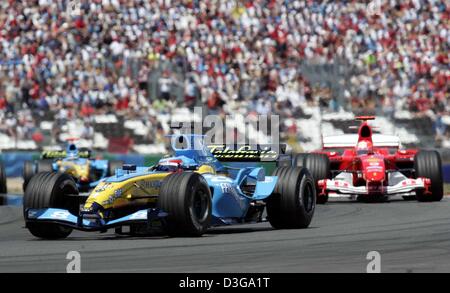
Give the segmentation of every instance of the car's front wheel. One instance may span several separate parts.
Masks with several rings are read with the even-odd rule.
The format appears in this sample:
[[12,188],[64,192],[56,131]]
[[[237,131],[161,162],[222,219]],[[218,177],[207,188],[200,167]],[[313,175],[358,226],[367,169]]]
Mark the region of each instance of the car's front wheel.
[[164,180],[160,190],[159,201],[159,205],[161,210],[169,214],[163,221],[163,228],[170,236],[202,236],[210,226],[212,211],[211,192],[207,183],[203,176],[194,172],[184,172],[182,173],[174,173],[167,176]]
[[423,191],[416,192],[416,197],[418,201],[438,201],[442,200],[443,196],[443,181],[442,168],[441,157],[437,151],[420,151],[415,155],[414,162],[415,176],[416,178],[421,177],[427,178],[431,180],[431,184],[430,189],[431,194],[427,194]]
[[[25,190],[23,207],[24,211],[24,216],[28,209],[59,208],[68,210],[72,213],[76,213],[78,209],[78,202],[67,195],[75,195],[79,193],[75,182],[71,176],[67,174],[51,172],[41,172],[32,177]],[[45,239],[58,239],[65,238],[71,234],[72,230],[73,229],[53,223],[28,222],[26,225],[31,234],[37,237]]]

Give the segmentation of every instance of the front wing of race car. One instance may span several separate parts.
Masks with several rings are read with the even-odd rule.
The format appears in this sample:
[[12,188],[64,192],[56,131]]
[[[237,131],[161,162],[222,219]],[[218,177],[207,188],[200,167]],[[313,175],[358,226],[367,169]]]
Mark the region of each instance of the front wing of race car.
[[360,195],[381,194],[390,196],[391,195],[410,195],[419,190],[424,190],[428,194],[431,183],[430,179],[421,177],[416,179],[406,178],[396,181],[395,184],[385,186],[381,185],[374,185],[354,186],[350,180],[345,180],[341,177],[336,177],[333,179],[318,180],[319,195],[327,195],[330,197],[347,197],[351,195]]
[[116,219],[108,221],[102,218],[96,213],[82,213],[78,216],[74,215],[67,210],[54,208],[46,208],[42,209],[27,209],[25,212],[25,222],[28,223],[34,222],[53,223],[79,230],[84,231],[102,231],[111,228],[133,224],[144,223],[150,223],[155,220],[160,220],[167,216],[167,213],[155,208],[143,209],[126,216]]

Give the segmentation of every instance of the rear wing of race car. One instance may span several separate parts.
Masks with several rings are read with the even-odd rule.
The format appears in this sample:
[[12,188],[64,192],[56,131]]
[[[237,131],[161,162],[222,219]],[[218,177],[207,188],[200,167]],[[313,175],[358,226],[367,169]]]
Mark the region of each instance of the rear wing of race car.
[[364,121],[375,120],[375,116],[357,116],[356,115],[355,120],[360,121]]
[[237,144],[233,145],[208,145],[207,147],[211,153],[218,161],[229,162],[251,162],[272,161],[276,161],[281,155],[286,153],[286,145],[284,144],[277,145],[269,144],[259,144],[255,145],[245,144]]
[[[67,152],[64,150],[60,151],[43,151],[41,154],[41,159],[62,159],[66,157],[67,157]],[[89,150],[85,150],[81,151],[81,149],[78,154],[80,158],[84,158],[88,159],[91,158],[92,152]]]
[[189,134],[178,134],[176,135],[170,135],[172,151],[173,150],[177,156],[185,156],[192,159],[200,161],[207,160],[211,160],[231,162],[249,162],[272,161],[276,161],[280,154],[286,153],[286,145],[280,144],[209,144],[204,141],[205,135]]
[[[343,134],[345,135],[329,136],[323,137],[323,149],[338,148],[351,148],[355,147],[358,141],[358,134]],[[373,134],[372,139],[374,147],[378,147],[399,148],[400,146],[400,141],[398,137],[393,135],[389,135]]]

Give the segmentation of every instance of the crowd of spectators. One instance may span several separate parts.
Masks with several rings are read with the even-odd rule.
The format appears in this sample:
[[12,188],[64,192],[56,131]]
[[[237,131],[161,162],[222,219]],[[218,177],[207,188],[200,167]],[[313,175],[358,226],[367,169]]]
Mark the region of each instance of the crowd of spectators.
[[[56,113],[55,128],[61,127],[67,119],[81,119],[86,126],[86,136],[92,135],[92,115],[110,113],[151,123],[150,132],[147,136],[151,144],[163,132],[156,117],[161,113],[170,113],[177,107],[203,105],[212,113],[224,115],[229,113],[256,114],[278,113],[285,119],[296,118],[301,107],[320,106],[326,111],[335,111],[341,108],[351,111],[375,108],[391,116],[397,111],[406,110],[417,115],[427,115],[437,121],[449,112],[450,4],[445,0],[307,1],[295,0],[153,0],[149,1],[107,0],[21,0],[5,0],[0,3],[0,130],[17,139],[42,139],[37,121],[49,113]],[[329,90],[330,84],[310,83],[307,72],[301,70],[303,64],[338,64],[349,67],[349,76],[335,77],[335,82],[343,85],[344,93]],[[286,132],[296,135],[295,123]],[[439,126],[436,133],[445,135]]]

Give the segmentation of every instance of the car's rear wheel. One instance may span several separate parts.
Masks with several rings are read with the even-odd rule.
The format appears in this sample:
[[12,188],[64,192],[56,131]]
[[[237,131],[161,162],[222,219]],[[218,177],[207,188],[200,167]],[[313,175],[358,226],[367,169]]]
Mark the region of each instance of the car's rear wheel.
[[276,167],[291,167],[292,165],[292,157],[289,155],[280,155],[276,162]]
[[427,194],[423,191],[417,191],[416,196],[417,200],[422,202],[429,201],[440,201],[443,197],[443,181],[442,168],[441,157],[437,151],[420,151],[415,155],[414,162],[415,176],[416,178],[423,177],[427,178],[431,180],[431,185],[430,190],[431,194]]
[[275,229],[304,228],[308,227],[314,214],[316,201],[316,192],[313,179],[306,168],[294,167],[281,167],[274,170],[273,176],[277,176],[278,180],[274,191],[267,201],[267,215],[270,223]]
[[296,155],[294,160],[294,164],[293,165],[297,167],[304,167],[304,160],[308,154],[306,153],[300,153]]
[[159,203],[160,209],[169,214],[162,222],[164,230],[171,236],[202,236],[210,226],[212,211],[211,192],[205,179],[200,174],[192,172],[185,172],[181,173],[174,173],[167,176],[164,180],[160,190]]
[[23,190],[25,193],[26,187],[33,176],[36,174],[35,169],[35,165],[33,161],[26,161],[24,162],[23,171]]
[[[32,177],[25,191],[24,198],[24,216],[28,209],[58,208],[65,209],[74,214],[78,212],[78,202],[75,197],[70,197],[67,195],[75,195],[79,193],[75,182],[71,176],[67,174],[51,172],[41,172]],[[65,238],[71,234],[72,229],[58,224],[52,223],[28,222],[25,224],[31,234],[37,237],[45,239],[58,239]]]
[[327,179],[331,179],[330,166],[330,162],[328,156],[324,154],[318,154],[312,153],[307,155],[304,159],[304,167],[308,169],[314,179],[317,195],[318,193],[317,200],[317,204],[325,204],[328,200],[328,195],[319,195],[318,182],[320,180]]
[[6,194],[7,192],[7,181],[5,169],[3,163],[0,163],[0,193]]

